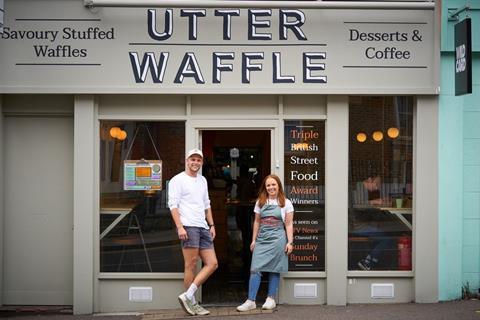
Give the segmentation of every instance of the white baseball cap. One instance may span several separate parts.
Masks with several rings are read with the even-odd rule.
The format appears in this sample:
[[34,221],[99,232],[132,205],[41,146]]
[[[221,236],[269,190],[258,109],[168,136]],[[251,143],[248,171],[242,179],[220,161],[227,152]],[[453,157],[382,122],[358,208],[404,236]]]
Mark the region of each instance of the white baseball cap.
[[203,152],[199,149],[195,148],[190,150],[189,150],[186,155],[186,158],[188,158],[192,156],[193,155],[198,155],[203,158]]

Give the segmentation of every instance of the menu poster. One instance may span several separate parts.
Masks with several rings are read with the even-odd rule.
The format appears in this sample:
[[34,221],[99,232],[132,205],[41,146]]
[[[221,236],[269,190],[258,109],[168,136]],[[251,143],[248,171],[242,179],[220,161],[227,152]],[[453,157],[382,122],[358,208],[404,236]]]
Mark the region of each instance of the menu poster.
[[161,190],[162,186],[162,160],[145,160],[124,160],[124,190]]
[[325,152],[324,121],[285,121],[284,163],[285,167],[285,194],[292,201],[295,210],[294,223],[294,249],[289,258],[289,271],[323,271],[325,266],[324,250],[325,246],[324,237],[324,201],[325,197],[324,156]]
[[322,209],[311,207],[301,207],[299,211],[297,206],[296,208],[294,222],[294,249],[289,258],[289,271],[325,271],[324,249],[325,247],[324,236],[324,218],[323,207]]

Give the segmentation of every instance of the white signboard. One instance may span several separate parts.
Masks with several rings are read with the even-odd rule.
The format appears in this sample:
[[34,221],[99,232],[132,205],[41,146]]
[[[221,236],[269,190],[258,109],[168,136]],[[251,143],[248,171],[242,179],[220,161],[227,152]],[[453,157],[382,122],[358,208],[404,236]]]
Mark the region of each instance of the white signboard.
[[25,0],[6,0],[9,5],[9,13],[0,42],[0,92],[107,93],[254,93],[377,94],[437,94],[438,50],[435,46],[434,10],[430,9],[414,10],[401,10],[369,9],[367,15],[365,10],[342,9],[180,8],[105,8],[90,10],[83,6],[83,1]]

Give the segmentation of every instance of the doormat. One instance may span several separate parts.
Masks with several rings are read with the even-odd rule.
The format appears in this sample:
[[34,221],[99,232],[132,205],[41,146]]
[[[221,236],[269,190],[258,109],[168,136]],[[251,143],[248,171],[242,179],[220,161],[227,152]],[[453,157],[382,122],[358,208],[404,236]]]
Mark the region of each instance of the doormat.
[[[244,312],[238,312],[235,307],[209,307],[207,308],[211,313],[205,316],[194,316],[197,317],[217,317],[236,316],[243,315],[241,316],[250,315],[271,314],[275,310],[263,310],[260,308]],[[159,320],[174,319],[178,319],[193,318],[182,310],[184,309],[170,309],[166,310],[154,310],[145,312],[141,320]]]

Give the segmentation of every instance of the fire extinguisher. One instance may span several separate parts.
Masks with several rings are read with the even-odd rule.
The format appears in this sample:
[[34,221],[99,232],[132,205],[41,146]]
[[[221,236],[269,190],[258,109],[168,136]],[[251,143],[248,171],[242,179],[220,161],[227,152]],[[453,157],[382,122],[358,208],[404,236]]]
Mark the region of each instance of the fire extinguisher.
[[398,270],[411,270],[412,268],[412,241],[411,236],[403,235],[405,236],[400,236],[398,239],[397,245],[398,251]]

